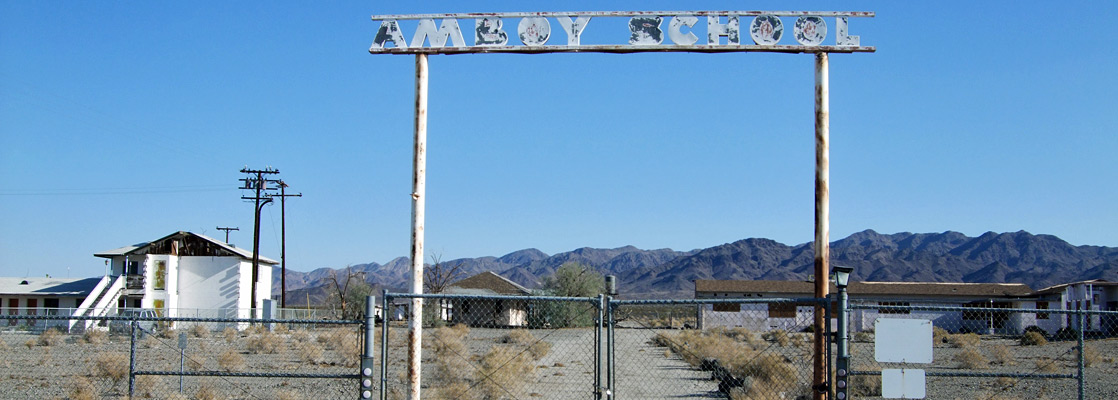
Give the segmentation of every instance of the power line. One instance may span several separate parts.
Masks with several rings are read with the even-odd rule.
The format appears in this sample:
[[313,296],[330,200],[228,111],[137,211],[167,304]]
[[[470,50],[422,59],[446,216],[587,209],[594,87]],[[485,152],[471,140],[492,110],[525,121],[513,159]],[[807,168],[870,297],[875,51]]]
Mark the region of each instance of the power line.
[[255,204],[254,209],[255,213],[252,267],[251,300],[252,317],[257,319],[257,291],[259,276],[260,215],[263,206],[272,202],[270,190],[276,190],[268,185],[280,182],[276,180],[266,179],[264,175],[278,174],[279,170],[268,167],[262,170],[249,169],[246,165],[240,172],[247,174],[246,178],[240,179],[244,184],[240,189],[251,190],[255,192],[253,197],[242,196],[242,200],[253,200]]
[[146,194],[175,193],[211,192],[226,191],[232,191],[227,186],[203,185],[197,186],[156,187],[144,188],[108,188],[86,189],[71,189],[31,190],[24,191],[18,190],[0,190],[0,196],[71,196],[104,195]]

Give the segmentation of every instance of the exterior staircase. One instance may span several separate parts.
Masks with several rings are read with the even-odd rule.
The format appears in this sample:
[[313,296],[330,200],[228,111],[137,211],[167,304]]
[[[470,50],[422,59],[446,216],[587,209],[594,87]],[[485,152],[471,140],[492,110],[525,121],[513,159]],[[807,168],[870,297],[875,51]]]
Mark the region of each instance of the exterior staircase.
[[[115,308],[115,305],[125,289],[126,277],[124,274],[116,277],[108,276],[104,276],[91,292],[89,297],[87,297],[73,314],[76,317],[97,317],[106,316],[111,308]],[[93,319],[71,319],[69,322],[69,332],[82,332],[92,327],[97,321]]]

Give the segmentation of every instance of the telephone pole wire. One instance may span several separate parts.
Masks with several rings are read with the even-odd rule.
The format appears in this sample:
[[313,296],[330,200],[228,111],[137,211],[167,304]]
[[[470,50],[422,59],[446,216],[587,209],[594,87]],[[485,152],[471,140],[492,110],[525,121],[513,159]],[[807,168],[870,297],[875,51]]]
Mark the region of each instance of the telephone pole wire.
[[254,237],[251,292],[251,314],[253,319],[257,318],[257,297],[259,274],[260,219],[262,207],[267,204],[272,202],[272,195],[266,191],[275,189],[269,188],[268,183],[278,183],[278,180],[265,179],[265,175],[278,174],[279,170],[267,167],[263,170],[248,169],[246,165],[240,172],[247,174],[246,178],[240,179],[245,185],[239,189],[254,190],[256,194],[252,197],[242,196],[242,200],[253,200],[255,204]]
[[221,230],[225,232],[225,243],[229,245],[229,231],[239,231],[239,227],[216,227],[217,230]]
[[286,308],[286,256],[285,247],[286,243],[285,234],[285,199],[288,197],[302,197],[302,193],[294,194],[285,194],[285,188],[289,186],[283,180],[279,180],[278,185],[280,189],[280,195],[273,195],[273,197],[279,197],[281,201],[281,308]]

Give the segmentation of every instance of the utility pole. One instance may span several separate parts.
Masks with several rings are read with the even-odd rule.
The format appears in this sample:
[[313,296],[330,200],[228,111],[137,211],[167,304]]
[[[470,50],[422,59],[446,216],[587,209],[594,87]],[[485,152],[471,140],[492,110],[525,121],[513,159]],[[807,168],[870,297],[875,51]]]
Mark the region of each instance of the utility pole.
[[301,193],[289,195],[285,193],[285,189],[288,185],[283,180],[279,180],[278,185],[280,189],[280,193],[278,196],[274,195],[272,196],[281,198],[281,308],[286,308],[286,279],[285,246],[285,198],[290,197],[302,197]]
[[225,243],[229,244],[229,231],[239,231],[239,227],[216,227],[217,230],[220,230],[225,231]]
[[272,195],[266,192],[269,190],[275,190],[268,187],[268,183],[277,183],[280,181],[267,179],[266,180],[265,175],[278,174],[280,171],[267,166],[264,170],[256,170],[248,169],[247,166],[240,171],[241,172],[249,175],[245,178],[241,179],[245,185],[239,189],[255,190],[255,195],[252,197],[242,196],[242,200],[253,200],[255,204],[254,237],[251,292],[251,317],[255,319],[257,316],[257,289],[259,277],[259,254],[260,232],[260,219],[262,207],[267,204],[272,202]]

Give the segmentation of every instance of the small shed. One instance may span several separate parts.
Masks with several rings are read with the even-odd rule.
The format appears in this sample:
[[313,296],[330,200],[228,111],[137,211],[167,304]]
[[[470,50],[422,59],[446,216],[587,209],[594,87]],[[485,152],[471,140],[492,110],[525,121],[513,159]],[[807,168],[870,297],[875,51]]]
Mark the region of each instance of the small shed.
[[[476,327],[519,327],[527,325],[528,301],[523,299],[475,298],[464,298],[462,299],[453,299],[442,305],[444,319],[452,323],[460,323]],[[484,296],[531,296],[530,290],[489,270],[454,283],[444,290],[444,294]]]

